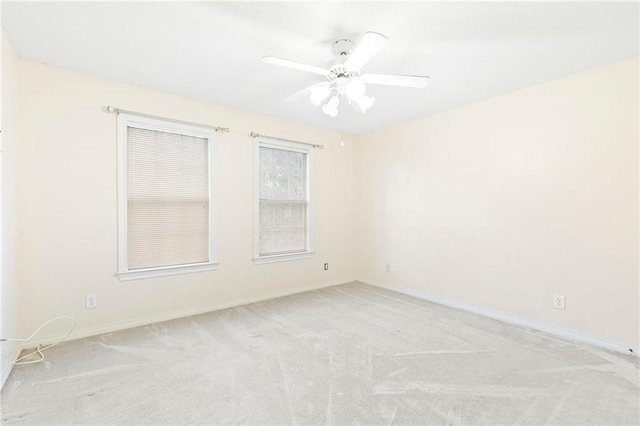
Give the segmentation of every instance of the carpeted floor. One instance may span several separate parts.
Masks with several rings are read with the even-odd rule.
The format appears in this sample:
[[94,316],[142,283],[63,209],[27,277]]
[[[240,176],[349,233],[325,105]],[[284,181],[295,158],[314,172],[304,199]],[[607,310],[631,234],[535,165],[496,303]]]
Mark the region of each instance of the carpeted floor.
[[48,351],[46,362],[29,366],[15,366],[1,395],[2,424],[368,424],[580,424],[615,425],[640,423],[640,364],[637,358],[584,345],[358,283],[354,283],[70,342]]

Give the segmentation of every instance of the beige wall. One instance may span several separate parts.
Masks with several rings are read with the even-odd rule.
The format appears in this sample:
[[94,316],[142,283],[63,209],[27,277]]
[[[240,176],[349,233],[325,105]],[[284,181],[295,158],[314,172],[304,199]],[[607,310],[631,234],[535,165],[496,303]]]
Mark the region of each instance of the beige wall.
[[[18,219],[3,236],[3,250],[17,236],[16,259],[8,260],[19,286],[20,326],[15,328],[16,303],[7,304],[17,289],[5,280],[7,261],[3,261],[3,315],[17,334],[25,335],[53,316],[70,315],[79,321],[76,337],[260,298],[359,279],[437,296],[637,346],[638,342],[638,60],[630,60],[523,90],[402,125],[347,140],[345,148],[339,147],[339,134],[285,121],[11,58],[11,68],[17,71],[20,93],[19,143],[12,148],[16,159],[8,170],[3,164],[3,201],[10,197],[15,216],[5,202],[3,221]],[[113,275],[116,270],[116,117],[101,110],[105,104],[183,120],[231,127],[231,133],[217,135],[218,244],[220,265],[217,271],[120,283]],[[255,266],[252,261],[253,141],[248,135],[251,131],[326,145],[315,157],[316,253],[313,259]],[[551,308],[553,293],[567,296],[566,312]],[[59,335],[67,326],[60,323],[43,332],[38,341]],[[6,171],[17,171],[18,187],[6,191]],[[98,309],[84,308],[85,294],[98,295]],[[17,121],[3,110],[3,136]],[[16,104],[3,88],[3,106]],[[3,85],[9,76],[3,56]],[[330,262],[329,272],[321,270],[324,262]]]
[[[637,346],[639,331],[638,230],[638,125],[638,62],[636,58],[543,84],[360,137],[359,167],[361,257],[358,278],[381,285],[390,285],[592,335],[608,341]],[[552,309],[553,294],[566,296],[566,311]],[[392,272],[385,272],[385,264],[390,264]]]
[[[263,297],[355,280],[355,150],[349,141],[341,148],[339,134],[311,128],[291,122],[101,79],[35,63],[19,61],[22,121],[19,164],[20,218],[18,261],[22,318],[20,332],[28,333],[47,320],[58,315],[70,315],[79,322],[76,337],[125,326],[172,317]],[[117,264],[116,197],[116,116],[100,110],[106,105],[194,122],[230,127],[230,134],[218,134],[216,141],[216,164],[219,268],[215,271],[123,282],[114,277]],[[260,265],[253,265],[253,139],[248,136],[251,131],[273,136],[323,144],[325,149],[315,151],[315,255],[310,259]],[[87,294],[97,294],[98,307],[87,311],[84,299]],[[43,331],[42,338],[58,335],[68,325],[62,324]],[[330,262],[330,271],[323,271],[323,262]]]
[[[17,105],[17,59],[5,34],[1,31],[1,85],[0,89],[1,97],[0,113],[2,130],[0,136],[0,242],[0,334],[3,338],[17,336],[18,332],[17,285],[15,276],[16,204],[17,198],[16,163],[17,119],[15,112]],[[0,389],[9,373],[18,348],[16,342],[2,342],[0,346]]]

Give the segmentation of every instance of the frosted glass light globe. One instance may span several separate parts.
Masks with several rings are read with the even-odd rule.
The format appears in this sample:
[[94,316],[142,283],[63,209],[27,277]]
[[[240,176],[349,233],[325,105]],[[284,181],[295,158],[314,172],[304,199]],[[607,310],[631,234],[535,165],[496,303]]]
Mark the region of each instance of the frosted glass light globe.
[[352,79],[345,87],[345,92],[348,98],[352,100],[356,100],[364,96],[366,88],[365,83],[361,80],[356,79]]
[[339,100],[337,96],[333,96],[322,108],[323,112],[327,115],[331,117],[336,117],[338,113],[338,110]]
[[359,98],[355,100],[355,101],[361,110],[363,114],[373,105],[375,99],[372,97],[363,96]]
[[330,88],[325,85],[320,86],[314,86],[310,89],[311,95],[311,101],[314,105],[319,106],[322,102],[330,93]]

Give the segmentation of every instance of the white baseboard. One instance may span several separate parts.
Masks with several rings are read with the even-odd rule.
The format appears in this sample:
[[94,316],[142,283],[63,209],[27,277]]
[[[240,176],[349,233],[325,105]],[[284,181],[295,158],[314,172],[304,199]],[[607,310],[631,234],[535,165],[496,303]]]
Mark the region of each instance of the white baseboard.
[[[111,324],[103,327],[83,330],[73,333],[67,340],[75,340],[83,338],[147,325],[151,324],[215,311],[229,308],[288,296],[296,294],[344,284],[351,282],[355,282],[356,280],[341,282],[329,283],[267,294],[255,297],[239,299],[219,304],[176,312],[169,314],[150,316],[134,320]],[[47,338],[31,341],[24,344],[22,349],[34,348],[41,344],[48,344],[59,340],[61,336]]]
[[393,291],[442,305],[466,311],[503,322],[527,327],[568,339],[587,343],[604,348],[627,354],[632,354],[636,356],[640,356],[640,346],[635,346],[611,341],[604,338],[573,330],[564,328],[549,324],[541,323],[525,318],[455,301],[394,285],[386,285],[364,280],[358,280],[359,282],[380,288]]

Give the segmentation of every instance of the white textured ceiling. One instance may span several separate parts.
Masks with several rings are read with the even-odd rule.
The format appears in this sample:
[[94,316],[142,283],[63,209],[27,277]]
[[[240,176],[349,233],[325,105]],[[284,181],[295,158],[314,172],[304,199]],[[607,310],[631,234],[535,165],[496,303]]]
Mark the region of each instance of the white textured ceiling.
[[367,91],[377,98],[375,105],[364,115],[348,108],[344,109],[344,129],[346,133],[362,133],[639,55],[639,3],[515,2],[299,2],[163,2],[159,3],[121,2],[2,2],[2,27],[18,55],[24,59],[265,114],[324,128],[339,130],[341,119],[328,117],[306,99],[290,104],[283,102],[281,98],[323,79],[319,76],[262,63],[261,56],[270,55],[321,66],[333,59],[332,44],[336,39],[349,38],[356,42],[367,30],[382,33],[390,39],[386,47],[364,67],[363,72],[430,75],[431,81],[426,90],[372,86]]

